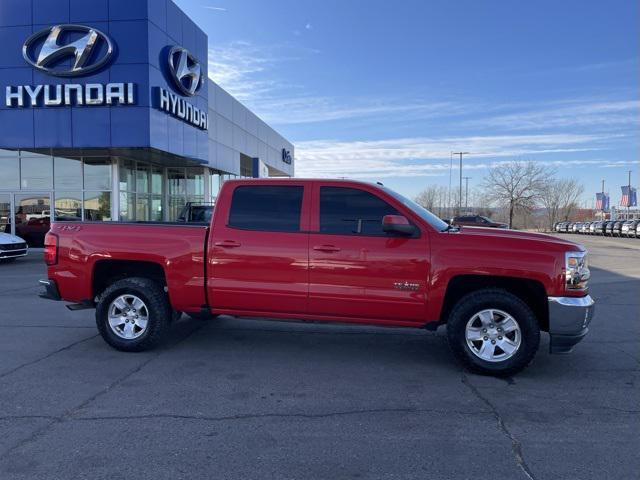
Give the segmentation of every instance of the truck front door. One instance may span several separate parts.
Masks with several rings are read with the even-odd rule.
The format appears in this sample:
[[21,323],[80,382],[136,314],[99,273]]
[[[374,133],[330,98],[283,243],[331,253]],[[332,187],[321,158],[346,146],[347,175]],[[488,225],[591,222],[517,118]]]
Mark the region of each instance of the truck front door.
[[427,283],[429,272],[429,246],[427,232],[420,232],[412,237],[386,233],[382,229],[382,220],[385,215],[403,215],[397,208],[376,193],[376,189],[346,188],[337,184],[315,184],[310,244],[309,314],[330,315],[363,322],[379,320],[411,324],[420,324],[426,322]]

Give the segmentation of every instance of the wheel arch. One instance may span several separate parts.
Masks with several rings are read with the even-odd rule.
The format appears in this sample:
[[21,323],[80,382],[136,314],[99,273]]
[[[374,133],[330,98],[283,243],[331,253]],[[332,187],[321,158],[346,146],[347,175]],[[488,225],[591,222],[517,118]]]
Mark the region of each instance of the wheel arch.
[[128,260],[99,260],[94,264],[92,280],[92,288],[93,298],[97,297],[110,285],[116,281],[126,278],[133,277],[139,277],[151,279],[159,284],[163,287],[167,285],[166,275],[163,266],[158,263],[148,261]]
[[450,279],[447,286],[442,308],[440,313],[439,324],[446,324],[452,309],[458,300],[469,293],[488,288],[497,288],[502,289],[516,296],[526,303],[535,315],[542,331],[548,331],[549,321],[548,302],[545,287],[540,281],[526,278],[488,275],[458,275]]

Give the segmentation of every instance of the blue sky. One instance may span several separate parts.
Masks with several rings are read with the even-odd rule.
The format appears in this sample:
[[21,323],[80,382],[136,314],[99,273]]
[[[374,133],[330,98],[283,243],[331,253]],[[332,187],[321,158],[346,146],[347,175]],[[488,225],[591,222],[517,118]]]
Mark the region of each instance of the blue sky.
[[632,183],[637,184],[640,157],[639,42],[639,2],[632,0],[585,1],[375,0],[175,0],[178,5],[205,30],[209,37],[209,76],[234,95],[296,145],[296,175],[377,179],[411,197],[430,184],[449,185],[450,151],[469,151],[463,170],[472,187],[480,184],[489,166],[513,159],[530,160],[548,165],[562,177],[576,176],[585,184],[585,203],[590,206],[603,178],[616,205],[629,168],[633,170]]

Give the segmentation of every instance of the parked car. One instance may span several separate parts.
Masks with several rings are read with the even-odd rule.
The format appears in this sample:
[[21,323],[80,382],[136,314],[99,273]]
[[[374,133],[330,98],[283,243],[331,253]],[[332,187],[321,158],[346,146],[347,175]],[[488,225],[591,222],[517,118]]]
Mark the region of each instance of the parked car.
[[551,353],[567,353],[588,333],[594,303],[587,291],[589,273],[586,250],[578,244],[547,235],[511,230],[451,226],[414,202],[382,186],[354,181],[298,179],[243,179],[224,182],[209,226],[168,223],[54,223],[46,238],[44,257],[48,266],[43,297],[75,303],[70,308],[96,308],[97,327],[105,342],[122,351],[140,351],[155,347],[166,333],[176,310],[199,316],[222,314],[290,319],[317,320],[432,329],[446,323],[448,341],[456,357],[473,371],[495,375],[512,375],[528,365],[538,349],[541,331],[549,331]]
[[499,222],[495,222],[488,218],[483,216],[475,215],[469,215],[465,216],[457,216],[453,218],[450,222],[451,225],[462,226],[475,226],[479,227],[500,228],[508,228],[508,224]]
[[580,229],[580,233],[584,234],[588,234],[589,232],[589,225],[591,225],[587,222],[585,222],[581,224]]
[[618,221],[614,222],[612,230],[612,235],[620,237],[622,235],[621,231],[623,222],[625,221]]
[[599,235],[603,235],[605,226],[606,226],[606,222],[602,221],[599,221],[595,223],[594,234]]
[[636,228],[639,221],[635,220],[628,220],[624,222],[623,223],[621,227],[621,236],[625,236],[627,237],[631,236],[635,237]]
[[593,221],[595,222],[589,222],[589,229],[588,233],[592,235],[596,233],[595,232],[597,222]]
[[580,222],[575,222],[571,224],[570,229],[571,233],[578,233],[580,228]]
[[635,238],[640,238],[640,220],[636,226]]
[[0,233],[0,262],[5,263],[15,261],[17,258],[26,256],[28,253],[28,246],[24,239],[20,237],[6,233]]
[[203,223],[207,224],[210,223],[212,217],[214,206],[214,202],[187,202],[180,213],[177,219],[178,222],[193,223]]
[[613,229],[616,222],[617,221],[608,221],[606,227],[606,235],[609,236],[613,236]]

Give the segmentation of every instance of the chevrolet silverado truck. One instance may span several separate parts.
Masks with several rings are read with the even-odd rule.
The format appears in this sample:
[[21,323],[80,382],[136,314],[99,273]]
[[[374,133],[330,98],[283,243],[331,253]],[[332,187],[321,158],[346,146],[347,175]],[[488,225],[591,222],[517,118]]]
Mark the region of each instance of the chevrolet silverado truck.
[[516,373],[531,362],[539,347],[541,332],[549,332],[551,353],[568,353],[587,333],[595,305],[586,288],[590,275],[585,248],[571,242],[541,234],[476,227],[452,227],[419,205],[381,185],[352,181],[300,179],[252,179],[226,181],[221,189],[210,224],[182,223],[54,222],[46,238],[44,255],[48,270],[43,297],[72,303],[70,309],[94,308],[98,331],[109,345],[123,351],[142,351],[158,345],[178,311],[198,318],[222,315],[434,329],[444,324],[452,352],[467,368],[480,373],[502,376]]

